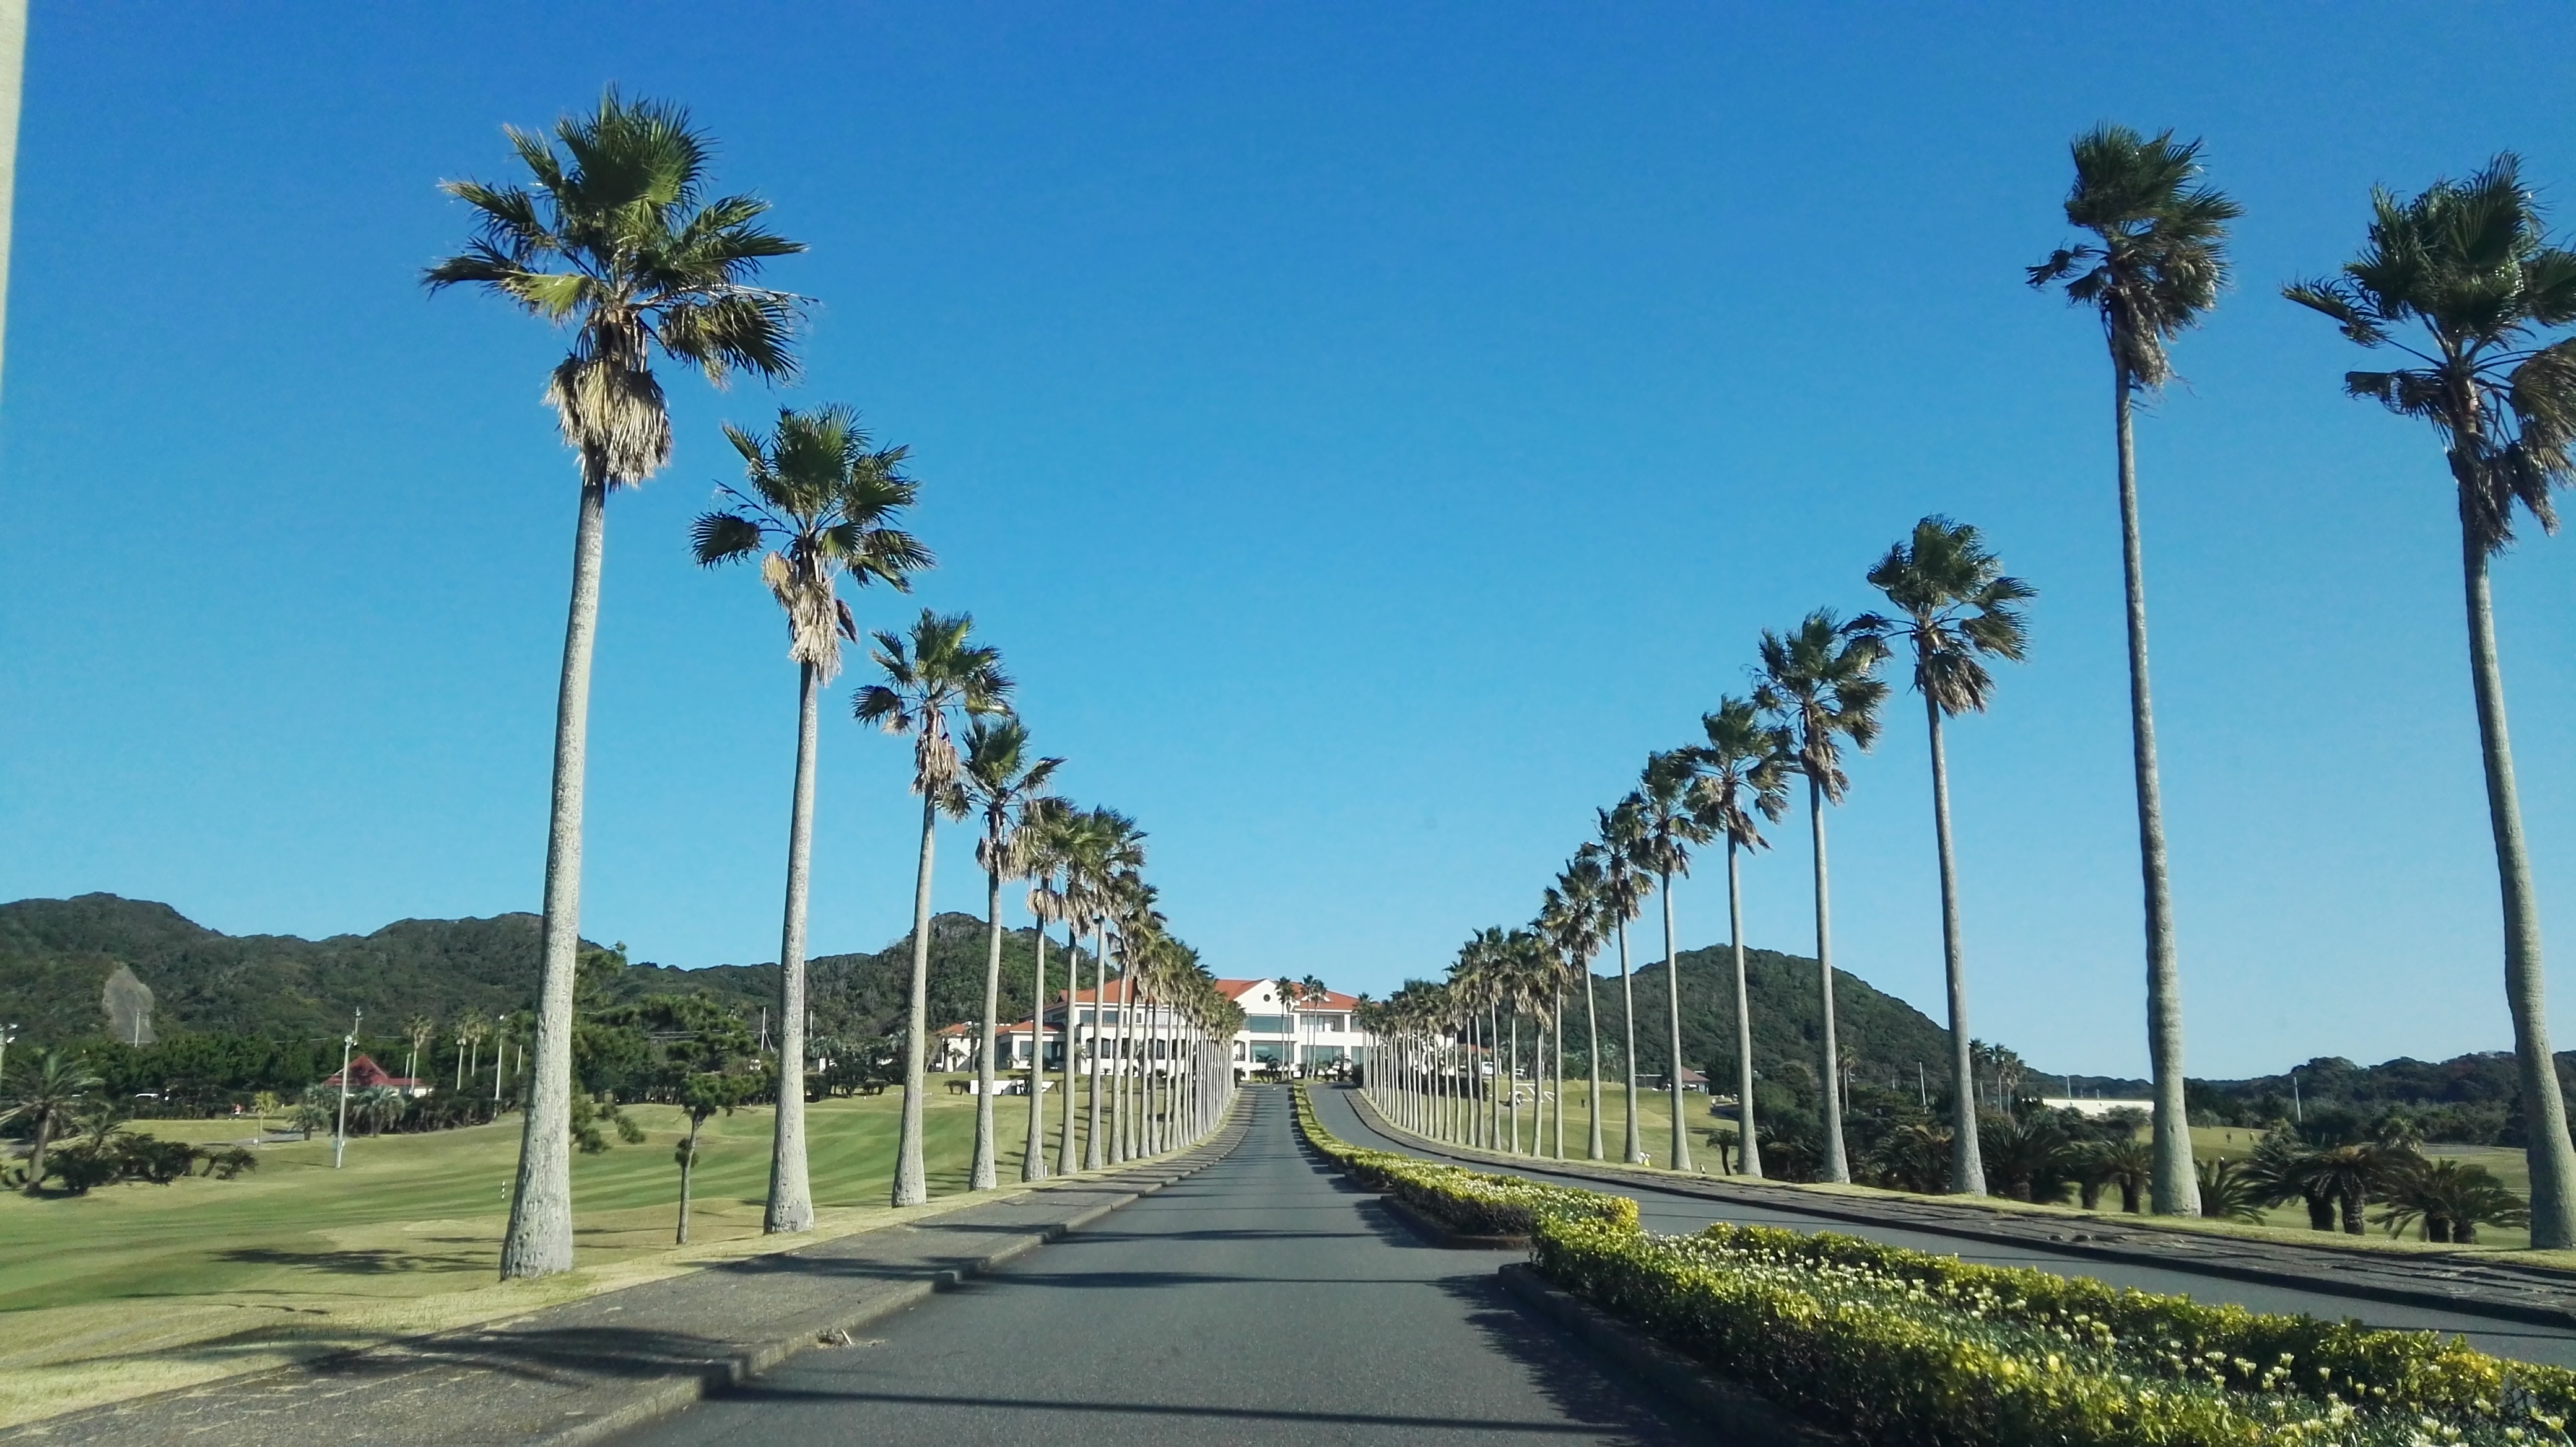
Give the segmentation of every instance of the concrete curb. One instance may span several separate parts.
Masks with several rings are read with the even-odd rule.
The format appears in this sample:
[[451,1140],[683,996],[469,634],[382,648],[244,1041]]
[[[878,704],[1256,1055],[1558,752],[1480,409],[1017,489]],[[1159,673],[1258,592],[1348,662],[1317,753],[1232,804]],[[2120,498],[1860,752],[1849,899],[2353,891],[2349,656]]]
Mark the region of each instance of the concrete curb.
[[1848,1447],[1852,1440],[1804,1421],[1769,1400],[1712,1373],[1708,1369],[1551,1284],[1533,1266],[1513,1262],[1497,1269],[1500,1283],[1522,1308],[1556,1324],[1579,1342],[1597,1360],[1687,1410],[1724,1441],[1751,1447]]
[[1249,1122],[1239,1091],[1226,1119],[1205,1141],[1170,1158],[1162,1178],[1006,1245],[964,1267],[944,1269],[869,1302],[866,1308],[771,1338],[693,1373],[644,1389],[624,1408],[526,1439],[531,1447],[588,1447],[679,1412],[715,1393],[743,1384],[797,1356],[906,1311],[942,1291],[957,1289],[976,1277],[1082,1229],[1227,1157],[1241,1141]]
[[[2060,1254],[2481,1317],[2555,1327],[2576,1325],[2576,1307],[2522,1302],[2475,1294],[2448,1258],[2427,1258],[2425,1274],[2446,1273],[2422,1285],[2352,1279],[2335,1268],[2349,1265],[2388,1269],[2391,1259],[2301,1242],[2251,1242],[2232,1237],[2206,1238],[2242,1249],[2308,1253],[2320,1259],[2317,1269],[2299,1270],[2132,1248],[2073,1235],[1999,1230],[1970,1221],[1887,1214],[1839,1199],[1679,1175],[1655,1175],[1545,1157],[1513,1157],[1431,1141],[1386,1122],[1362,1091],[1344,1092],[1365,1123],[1429,1156],[1690,1196],[1722,1203],[1761,1207],[1821,1218],[2008,1246],[2045,1249]],[[2576,1280],[2551,1280],[2568,1275],[2545,1268],[2479,1263],[2481,1267],[2534,1277],[2534,1287],[2576,1294]],[[1925,1208],[1965,1213],[1978,1208],[1961,1205]]]

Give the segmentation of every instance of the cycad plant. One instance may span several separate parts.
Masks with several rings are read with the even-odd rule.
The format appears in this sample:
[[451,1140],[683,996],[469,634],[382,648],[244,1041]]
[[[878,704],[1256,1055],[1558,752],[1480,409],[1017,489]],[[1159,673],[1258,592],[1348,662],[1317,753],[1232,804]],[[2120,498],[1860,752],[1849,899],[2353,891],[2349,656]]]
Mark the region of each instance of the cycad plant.
[[1763,1176],[1756,1123],[1753,1057],[1740,879],[1740,854],[1767,846],[1753,815],[1777,822],[1787,807],[1787,776],[1772,733],[1762,725],[1755,705],[1747,699],[1724,697],[1717,711],[1702,716],[1705,744],[1691,750],[1692,764],[1700,775],[1699,796],[1704,814],[1717,835],[1726,839],[1731,950],[1733,955],[1738,1103],[1738,1172],[1756,1178]]
[[856,719],[914,741],[914,791],[923,801],[912,936],[912,965],[905,1049],[905,1085],[892,1204],[900,1208],[928,1200],[922,1142],[931,896],[936,821],[941,814],[962,819],[968,810],[954,734],[960,716],[1007,713],[1013,683],[1001,670],[999,650],[970,642],[971,615],[939,615],[926,608],[907,634],[878,631],[872,656],[886,680],[862,687],[853,700]]
[[2136,396],[2159,393],[2173,373],[2165,345],[2211,309],[2227,279],[2227,224],[2242,214],[2235,202],[2201,181],[2200,141],[2177,142],[2169,130],[2150,138],[2126,127],[2104,124],[2074,139],[2071,148],[2076,177],[2063,208],[2068,225],[2093,233],[2095,240],[2059,249],[2026,274],[2035,289],[2062,281],[2070,303],[2095,311],[2104,330],[2114,376],[2116,466],[2122,533],[2135,780],[2145,910],[2149,1028],[2157,1169],[2152,1204],[2158,1214],[2195,1214],[2196,1176],[2189,1138],[2184,1097],[2183,1028],[2149,681],[2143,570],[2132,423]]
[[6,1083],[5,1098],[0,1098],[0,1124],[23,1122],[31,1138],[24,1189],[28,1195],[36,1194],[45,1175],[45,1157],[50,1144],[79,1114],[91,1093],[102,1084],[101,1078],[85,1069],[77,1059],[52,1048],[23,1058],[25,1062]]
[[1668,1010],[1669,1092],[1671,1113],[1668,1165],[1675,1170],[1691,1169],[1683,1093],[1679,978],[1672,894],[1673,878],[1687,875],[1691,848],[1715,837],[1689,750],[1655,752],[1648,759],[1635,796],[1640,802],[1635,863],[1656,878],[1663,929]]
[[971,805],[981,812],[986,831],[978,844],[978,861],[986,869],[988,888],[988,952],[978,1071],[977,1123],[969,1189],[984,1190],[997,1187],[994,1103],[1003,928],[1000,913],[1003,880],[1027,872],[1027,853],[1011,848],[1015,836],[1027,826],[1062,758],[1031,758],[1025,726],[1016,718],[975,718],[968,726],[961,782]]
[[2540,1248],[2576,1247],[2576,1159],[2546,1026],[2540,914],[2518,800],[2493,619],[2492,560],[2513,541],[2516,510],[2527,510],[2545,532],[2556,529],[2550,491],[2576,478],[2576,337],[2544,335],[2576,322],[2576,251],[2546,244],[2542,214],[2509,153],[2463,181],[2439,181],[2409,203],[2376,191],[2367,245],[2336,277],[2293,284],[2285,295],[2338,321],[2346,337],[2369,349],[2394,347],[2416,365],[2346,374],[2346,393],[2430,423],[2443,446],[2459,515],[2472,682],[2502,906],[2505,984],[2528,1134],[2532,1244]]
[[553,140],[511,127],[506,133],[535,185],[444,182],[443,189],[473,209],[476,230],[464,251],[430,266],[423,279],[432,292],[454,285],[477,285],[571,332],[570,352],[553,370],[544,394],[578,463],[580,482],[569,615],[559,685],[544,896],[536,1058],[500,1271],[505,1278],[569,1271],[573,1264],[570,1169],[572,995],[578,955],[583,790],[589,674],[596,632],[605,502],[611,490],[641,483],[668,463],[672,442],[664,397],[652,366],[652,351],[697,367],[719,387],[737,370],[773,381],[793,378],[796,368],[789,344],[799,299],[752,283],[764,261],[805,249],[760,225],[767,204],[749,195],[706,198],[708,141],[677,106],[621,99],[612,88],[593,113],[559,120]]
[[1616,936],[1623,998],[1623,1056],[1626,1123],[1622,1159],[1627,1164],[1648,1164],[1639,1129],[1633,988],[1625,924],[1641,914],[1645,882],[1636,861],[1643,833],[1642,802],[1632,793],[1613,808],[1596,810],[1601,871],[1598,900]]
[[1950,1190],[1980,1196],[1985,1188],[1971,1079],[1967,994],[1951,828],[1943,721],[1964,712],[1985,710],[1994,686],[1984,658],[2023,659],[2028,637],[2021,606],[2036,593],[2019,579],[2005,575],[1972,526],[1935,516],[1919,520],[1909,538],[1894,545],[1866,577],[1898,610],[1891,618],[1872,615],[1856,621],[1881,637],[1911,644],[1914,687],[1924,700],[1927,715],[1953,1074]]
[[1821,1027],[1824,1177],[1832,1183],[1850,1182],[1842,1127],[1841,1078],[1837,1043],[1824,805],[1842,802],[1848,787],[1838,740],[1847,738],[1865,751],[1874,741],[1887,685],[1875,676],[1885,648],[1868,629],[1841,622],[1832,611],[1819,609],[1784,635],[1766,629],[1760,638],[1755,707],[1774,718],[1775,752],[1806,780],[1810,811],[1817,949],[1822,1006]]
[[907,590],[909,574],[933,565],[930,554],[895,523],[915,499],[916,486],[901,470],[905,449],[876,449],[850,409],[832,404],[806,413],[781,409],[775,430],[764,438],[729,425],[725,432],[746,466],[745,485],[722,489],[729,505],[700,515],[691,532],[695,559],[710,567],[760,556],[761,578],[784,611],[798,680],[798,726],[780,954],[778,1092],[765,1231],[794,1232],[810,1229],[813,1215],[804,1124],[808,901],[821,689],[840,671],[842,639],[857,639],[855,621],[836,591],[840,577]]

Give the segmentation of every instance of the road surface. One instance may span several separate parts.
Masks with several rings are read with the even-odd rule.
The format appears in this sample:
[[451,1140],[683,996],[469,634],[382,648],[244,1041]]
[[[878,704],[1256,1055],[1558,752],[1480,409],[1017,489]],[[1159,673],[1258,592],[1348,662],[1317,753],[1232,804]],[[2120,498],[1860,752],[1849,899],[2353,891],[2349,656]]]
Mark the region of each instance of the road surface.
[[[2380,1302],[2292,1288],[1902,1229],[1870,1227],[1838,1219],[1552,1175],[1542,1170],[1520,1169],[1509,1173],[1635,1198],[1644,1228],[1662,1234],[1690,1233],[1716,1221],[1786,1227],[1803,1231],[1828,1230],[1986,1264],[2033,1267],[2068,1276],[2087,1276],[2146,1291],[2187,1295],[2206,1301],[2235,1303],[2257,1311],[2356,1318],[2377,1326],[2457,1333],[2491,1355],[2576,1368],[2576,1327],[2549,1327]],[[1310,1093],[1324,1128],[1353,1144],[1423,1156],[1417,1146],[1366,1125],[1344,1090],[1318,1087]]]
[[1670,1422],[1505,1298],[1493,1276],[1502,1254],[1430,1248],[1305,1155],[1296,1142],[1287,1089],[1253,1087],[1245,1141],[1225,1160],[1007,1267],[879,1324],[854,1346],[812,1350],[757,1381],[622,1438],[627,1444],[920,1443],[1123,1447],[1140,1440],[1310,1447],[1315,1443],[1492,1444],[1674,1443],[1701,1438]]

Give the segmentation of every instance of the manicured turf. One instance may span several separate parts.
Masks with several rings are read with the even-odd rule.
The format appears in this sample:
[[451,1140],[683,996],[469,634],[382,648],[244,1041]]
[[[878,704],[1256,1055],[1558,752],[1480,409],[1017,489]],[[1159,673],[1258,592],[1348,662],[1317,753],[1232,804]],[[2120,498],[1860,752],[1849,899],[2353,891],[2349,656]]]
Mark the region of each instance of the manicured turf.
[[[260,1146],[258,1170],[231,1182],[194,1177],[165,1186],[115,1185],[69,1200],[0,1196],[0,1425],[72,1406],[520,1310],[682,1268],[687,1260],[759,1249],[773,1112],[756,1108],[712,1119],[702,1135],[689,1254],[672,1253],[678,1175],[672,1152],[685,1122],[672,1107],[630,1107],[647,1141],[574,1158],[578,1271],[539,1283],[497,1284],[498,1251],[521,1134],[518,1116],[478,1129],[352,1140],[343,1169],[333,1171],[328,1138]],[[810,1172],[820,1231],[848,1231],[886,1220],[901,1094],[812,1104],[808,1114]],[[925,1103],[927,1160],[934,1197],[962,1194],[973,1147],[974,1101],[935,1084]],[[1000,1181],[1017,1185],[1026,1099],[997,1100]],[[161,1137],[209,1142],[246,1136],[242,1122],[142,1122]]]

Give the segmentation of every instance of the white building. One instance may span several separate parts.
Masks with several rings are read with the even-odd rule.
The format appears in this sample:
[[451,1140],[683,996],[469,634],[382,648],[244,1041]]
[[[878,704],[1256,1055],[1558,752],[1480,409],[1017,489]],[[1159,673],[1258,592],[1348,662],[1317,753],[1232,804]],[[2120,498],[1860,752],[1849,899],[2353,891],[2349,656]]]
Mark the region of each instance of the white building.
[[[1271,1067],[1288,1068],[1301,1075],[1335,1071],[1375,1041],[1358,1024],[1356,997],[1336,992],[1298,1000],[1292,1008],[1284,1007],[1277,980],[1215,980],[1216,988],[1246,1011],[1245,1027],[1230,1042],[1229,1056],[1239,1075]],[[1075,1068],[1082,1070],[1096,1033],[1115,1038],[1122,1008],[1114,981],[1105,1002],[1097,1002],[1091,989],[1057,994],[1047,1012],[1043,1032],[1026,1020],[998,1028],[998,1069],[1026,1071],[1033,1050],[1043,1048],[1042,1070],[1061,1071],[1067,1014],[1072,1013],[1074,1036],[1081,1045]],[[930,1069],[952,1071],[972,1068],[979,1027],[961,1023],[942,1028],[934,1035]],[[1150,1002],[1138,1001],[1129,1028],[1131,1036],[1173,1033],[1171,1017]],[[1140,1065],[1151,1071],[1171,1045],[1167,1038],[1133,1044]]]

